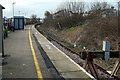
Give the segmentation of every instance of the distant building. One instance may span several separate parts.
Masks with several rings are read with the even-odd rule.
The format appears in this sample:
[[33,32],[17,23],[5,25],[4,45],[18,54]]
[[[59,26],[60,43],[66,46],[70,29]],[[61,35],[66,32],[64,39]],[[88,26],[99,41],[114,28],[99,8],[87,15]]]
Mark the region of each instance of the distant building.
[[53,15],[53,19],[57,18],[62,17],[75,16],[81,15],[82,16],[87,16],[89,14],[85,13],[81,12],[82,13],[75,13],[71,11],[67,11],[66,9],[62,10],[61,10],[53,14],[51,15]]
[[86,16],[88,16],[88,12],[87,11],[84,13],[83,14],[84,18]]
[[42,18],[40,18],[40,23],[44,23],[44,19]]
[[107,9],[101,13],[101,16],[104,17],[117,16],[118,16],[118,10],[114,9],[114,7],[109,8],[111,9]]
[[74,15],[72,13],[72,11],[67,11],[64,9],[65,10],[61,10],[53,14],[53,19],[61,17],[70,16]]
[[30,24],[30,18],[24,18],[25,20],[25,25]]
[[53,19],[58,18],[62,16],[64,16],[64,10],[61,10],[53,14]]

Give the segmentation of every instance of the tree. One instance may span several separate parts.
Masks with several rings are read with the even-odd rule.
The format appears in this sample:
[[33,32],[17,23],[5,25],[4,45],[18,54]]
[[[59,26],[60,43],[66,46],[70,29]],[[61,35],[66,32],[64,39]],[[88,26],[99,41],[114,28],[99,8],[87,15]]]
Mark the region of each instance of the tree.
[[32,23],[37,23],[37,16],[38,15],[32,14],[30,18],[30,19]]
[[111,7],[107,2],[94,2],[93,4],[92,2],[90,8],[91,6],[91,10],[95,11],[99,10],[103,10],[107,9]]
[[48,11],[46,11],[45,14],[45,18],[48,19],[52,19],[52,14]]

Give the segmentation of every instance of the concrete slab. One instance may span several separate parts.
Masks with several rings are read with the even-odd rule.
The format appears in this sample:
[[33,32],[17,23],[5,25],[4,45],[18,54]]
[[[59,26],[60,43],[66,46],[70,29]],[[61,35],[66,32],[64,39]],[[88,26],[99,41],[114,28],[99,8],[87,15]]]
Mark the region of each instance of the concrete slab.
[[[39,43],[46,53],[49,58],[52,62],[58,71],[59,73],[60,71],[61,76],[67,79],[68,78],[76,78],[83,79],[81,78],[87,79],[91,78],[89,79],[94,79],[94,77],[87,72],[81,67],[71,59],[65,54],[54,46],[51,42],[50,44],[50,41],[49,41],[41,34],[34,28],[34,25],[32,28],[33,33],[36,33],[37,31],[37,34],[34,34],[37,39],[39,42]],[[46,45],[50,45],[48,46],[46,48]],[[51,48],[53,49],[50,49]]]
[[[2,71],[3,69],[3,78],[16,78],[14,79],[20,78],[24,79],[25,77],[25,79],[29,78],[33,79],[33,78],[37,79],[38,78],[34,62],[33,57],[31,50],[29,38],[29,26],[28,26],[24,28],[26,29],[24,30],[18,30],[20,31],[16,30],[15,32],[10,32],[8,36],[9,37],[4,40],[5,46],[4,44],[5,50],[5,55],[6,55],[8,56],[4,58],[3,63],[4,63],[3,67]],[[41,55],[40,51],[39,51],[36,43],[33,37],[32,32],[31,33],[32,40],[33,46],[33,47],[35,51],[37,58],[41,71],[43,75],[43,78],[53,78],[53,77],[50,72],[45,63],[44,60]]]
[[84,79],[88,79],[86,80],[90,79],[91,80],[90,78],[86,78],[89,76],[82,74],[84,73],[80,70],[81,71],[74,71],[61,73],[64,78],[71,78],[76,80],[77,77],[79,80]]
[[3,66],[2,71],[3,69],[3,78],[37,78],[36,70],[35,67],[32,54],[29,42],[29,37],[28,39],[29,34],[29,30],[27,26],[25,29],[26,30],[23,30],[12,32],[9,33],[8,38],[5,39],[4,42],[5,55],[7,55],[3,61],[3,63],[6,63]]
[[55,52],[56,54],[53,53],[47,54],[51,60],[52,61],[57,61],[62,60],[66,60],[66,57],[63,55],[58,55],[62,53],[58,52]]
[[80,71],[80,68],[74,65],[73,64],[72,62],[66,59],[62,60],[52,61],[53,62],[55,66],[61,74],[61,72],[64,72],[76,71]]

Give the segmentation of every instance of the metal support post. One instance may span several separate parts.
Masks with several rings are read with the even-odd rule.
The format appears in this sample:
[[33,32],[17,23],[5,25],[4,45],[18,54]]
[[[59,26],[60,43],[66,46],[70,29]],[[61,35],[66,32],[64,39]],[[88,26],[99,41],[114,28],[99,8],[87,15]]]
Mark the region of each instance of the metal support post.
[[116,75],[118,71],[120,68],[120,52],[119,54],[119,59],[117,60],[113,70],[111,74],[111,76]]
[[1,5],[0,6],[0,54],[1,52],[3,57],[4,55],[4,48],[3,44],[4,46],[3,41],[3,36],[4,38],[3,33],[3,14],[2,9],[6,9]]
[[91,54],[87,52],[86,54],[88,54],[86,56],[85,69],[89,69],[92,75],[98,80],[100,80],[100,77],[96,67],[94,63],[93,62],[93,54],[91,52]]

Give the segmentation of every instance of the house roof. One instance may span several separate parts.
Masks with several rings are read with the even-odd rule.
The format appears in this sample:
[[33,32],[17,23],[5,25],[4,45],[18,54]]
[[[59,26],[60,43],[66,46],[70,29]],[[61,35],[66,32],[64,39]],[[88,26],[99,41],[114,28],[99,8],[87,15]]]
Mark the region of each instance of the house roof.
[[1,9],[5,9],[5,7],[3,7],[0,3],[0,6],[3,8]]
[[61,10],[57,12],[52,15],[60,14],[59,13],[64,11],[65,10]]
[[24,16],[14,16],[14,18],[24,18]]

